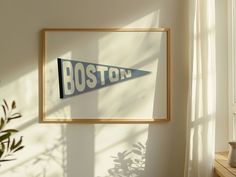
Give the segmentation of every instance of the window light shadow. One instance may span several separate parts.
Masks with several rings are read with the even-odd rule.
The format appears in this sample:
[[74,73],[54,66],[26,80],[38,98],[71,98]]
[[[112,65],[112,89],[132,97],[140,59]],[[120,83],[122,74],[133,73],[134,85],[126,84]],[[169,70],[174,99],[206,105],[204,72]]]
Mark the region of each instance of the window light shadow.
[[[26,139],[26,150],[15,163],[0,169],[0,174],[9,177],[17,177],[21,176],[28,177],[79,177],[77,176],[92,177],[103,176],[107,174],[107,169],[112,168],[112,160],[110,156],[127,149],[131,149],[134,143],[139,142],[144,145],[148,137],[149,125],[55,125],[51,125],[35,124],[37,119],[37,109],[34,108],[38,106],[37,89],[37,69],[35,65],[37,58],[33,52],[27,55],[27,48],[20,52],[28,56],[21,55],[22,58],[30,58],[26,60],[21,60],[28,62],[16,67],[22,69],[16,70],[7,76],[8,71],[0,70],[1,76],[5,79],[1,83],[1,96],[5,97],[14,93],[11,97],[17,97],[17,102],[22,102],[19,100],[25,100],[27,104],[22,103],[23,114],[26,118],[25,121],[20,123],[19,128],[23,132]],[[139,26],[154,27],[159,25],[159,20],[160,12],[154,4],[159,5],[159,2],[149,1],[141,1],[137,2],[134,9],[134,4],[130,3],[127,8],[127,2],[123,2],[125,13],[115,12],[118,14],[117,18],[107,22],[104,20],[103,24],[121,24],[120,26],[132,27]],[[63,105],[57,105],[48,109],[48,113],[53,113],[61,109],[60,114],[63,114],[63,108],[68,107],[70,112],[80,109],[79,106],[65,101]],[[151,63],[153,55],[151,52],[144,62],[138,62],[131,65],[138,68]],[[94,98],[93,107],[98,107],[99,95]],[[47,2],[48,6],[44,6],[46,11],[53,7],[53,3]],[[142,165],[139,170],[139,176],[143,175],[144,168]],[[96,42],[97,51],[94,57],[99,57],[99,46]],[[70,53],[72,57],[76,57],[76,49]],[[23,33],[23,36],[28,36],[29,28]],[[36,15],[34,21],[42,21]],[[38,30],[38,26],[33,23],[33,28]],[[77,6],[73,6],[76,10],[71,12],[77,12]],[[69,51],[61,51],[62,55]],[[35,13],[42,14],[37,9]],[[104,0],[98,3],[105,4]],[[10,54],[6,57],[13,58]],[[54,102],[49,99],[49,104]],[[125,62],[120,61],[122,66]],[[9,42],[9,45],[16,46]],[[72,2],[77,4],[77,0]],[[34,6],[31,2],[28,4]],[[122,21],[128,17],[128,20]],[[124,111],[128,113],[129,109]],[[43,5],[39,3],[39,7]],[[121,6],[119,2],[117,5]],[[92,106],[88,104],[85,106]]]

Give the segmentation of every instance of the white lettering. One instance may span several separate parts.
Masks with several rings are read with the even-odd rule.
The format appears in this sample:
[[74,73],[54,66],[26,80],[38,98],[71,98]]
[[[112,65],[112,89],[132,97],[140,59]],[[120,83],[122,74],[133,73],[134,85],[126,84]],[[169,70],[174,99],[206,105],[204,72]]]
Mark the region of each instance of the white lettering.
[[118,68],[110,67],[109,70],[109,78],[110,82],[113,82],[111,83],[119,81],[119,76],[120,78],[119,73],[119,69]]
[[105,85],[105,71],[109,70],[108,69],[108,67],[104,66],[97,66],[97,72],[100,72],[100,77],[101,85]]
[[94,73],[96,72],[96,69],[94,65],[90,64],[89,64],[86,69],[86,73],[88,78],[86,82],[88,87],[91,88],[92,88],[96,87],[97,83],[97,79]]
[[85,86],[85,71],[84,67],[82,63],[77,63],[75,66],[74,70],[75,72],[75,81],[76,89],[80,92],[82,92],[85,88],[86,84]]
[[73,70],[71,62],[67,61],[63,61],[62,63],[63,67],[63,73],[64,79],[63,77],[64,89],[65,95],[70,95],[74,93],[75,88],[73,78]]
[[121,69],[120,68],[121,80],[124,80],[126,78],[131,78],[132,76],[132,74],[131,70]]

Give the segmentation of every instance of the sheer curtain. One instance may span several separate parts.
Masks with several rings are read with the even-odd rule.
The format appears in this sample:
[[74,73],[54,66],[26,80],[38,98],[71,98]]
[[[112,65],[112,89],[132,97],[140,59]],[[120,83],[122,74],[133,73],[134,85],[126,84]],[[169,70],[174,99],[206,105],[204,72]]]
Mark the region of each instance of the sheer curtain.
[[186,159],[185,162],[185,177],[211,177],[213,174],[213,169],[215,142],[215,106],[216,108],[215,99],[216,95],[215,70],[216,65],[215,62],[215,0],[189,0],[189,55],[190,63],[189,95],[187,125]]

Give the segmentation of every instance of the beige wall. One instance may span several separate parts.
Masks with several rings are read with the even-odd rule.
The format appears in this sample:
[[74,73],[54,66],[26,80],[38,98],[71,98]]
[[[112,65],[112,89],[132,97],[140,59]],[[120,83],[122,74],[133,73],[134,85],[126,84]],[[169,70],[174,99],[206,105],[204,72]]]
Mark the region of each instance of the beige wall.
[[221,151],[225,151],[228,150],[228,46],[227,19],[227,1],[222,0],[218,0],[217,2],[216,0],[216,88],[216,124],[216,150],[217,152]]
[[[45,174],[46,177],[90,177],[107,176],[107,170],[114,165],[110,156],[131,148],[133,143],[140,142],[147,143],[146,162],[144,177],[183,177],[185,148],[185,137],[187,94],[187,69],[188,65],[186,54],[186,25],[187,17],[185,0],[176,1],[168,0],[133,0],[129,1],[123,0],[116,1],[112,0],[87,1],[77,0],[22,0],[18,1],[8,0],[1,0],[0,5],[0,98],[5,98],[9,101],[15,99],[19,109],[24,116],[22,120],[12,125],[19,128],[24,136],[25,149],[17,154],[18,160],[4,164],[0,169],[0,176],[9,177],[24,177],[41,175]],[[172,100],[172,119],[170,123],[157,125],[69,125],[38,124],[38,74],[39,42],[39,30],[46,27],[160,27],[170,27],[172,32]]]

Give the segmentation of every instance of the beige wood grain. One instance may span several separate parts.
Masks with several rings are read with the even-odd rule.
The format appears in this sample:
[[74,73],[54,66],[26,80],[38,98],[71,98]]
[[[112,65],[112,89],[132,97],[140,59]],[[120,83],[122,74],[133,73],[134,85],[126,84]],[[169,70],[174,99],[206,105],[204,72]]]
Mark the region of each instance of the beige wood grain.
[[216,174],[221,177],[236,177],[236,168],[233,168],[228,165],[228,160],[227,162],[228,156],[228,152],[219,152],[221,153],[216,153],[215,158],[214,169]]

